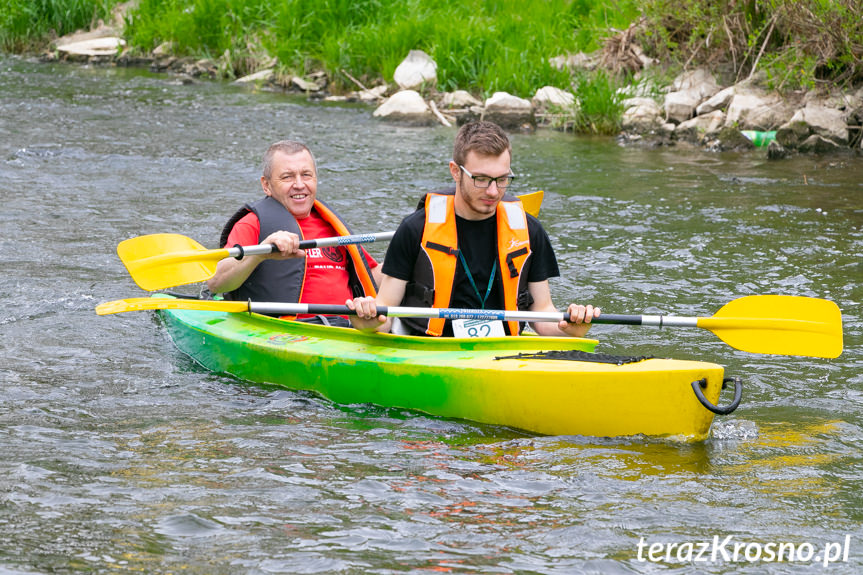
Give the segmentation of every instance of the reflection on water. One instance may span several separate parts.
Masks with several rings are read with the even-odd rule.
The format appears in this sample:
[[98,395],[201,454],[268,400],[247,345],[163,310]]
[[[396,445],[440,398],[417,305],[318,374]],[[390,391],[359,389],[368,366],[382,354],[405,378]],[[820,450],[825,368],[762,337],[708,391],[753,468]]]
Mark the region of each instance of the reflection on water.
[[[127,237],[160,232],[183,233],[213,248],[223,222],[240,204],[258,196],[258,159],[270,141],[301,138],[315,151],[320,167],[320,191],[361,233],[392,230],[424,191],[447,185],[452,130],[396,127],[371,120],[368,108],[320,105],[217,83],[185,85],[139,70],[66,66],[0,59],[0,182],[3,259],[0,355],[0,571],[21,573],[70,572],[306,573],[419,571],[520,573],[653,572],[660,566],[637,560],[638,540],[684,543],[732,535],[740,541],[826,544],[852,534],[850,559],[830,571],[856,572],[861,566],[861,409],[863,402],[861,343],[863,168],[859,158],[804,158],[769,163],[761,152],[717,155],[679,149],[624,149],[612,141],[545,132],[513,136],[519,192],[546,190],[541,217],[556,247],[563,274],[552,286],[557,303],[592,301],[610,312],[710,315],[733,298],[759,292],[833,298],[844,311],[846,352],[836,360],[764,356],[735,351],[704,330],[596,326],[602,352],[713,360],[745,380],[741,409],[716,423],[712,439],[695,445],[647,438],[534,437],[518,431],[371,406],[338,406],[304,393],[251,387],[226,376],[208,373],[177,352],[156,320],[141,313],[98,318],[92,310],[98,302],[141,295],[114,252]],[[696,565],[699,572],[785,572],[805,565],[719,562]],[[381,260],[386,246],[372,243],[369,250]]]

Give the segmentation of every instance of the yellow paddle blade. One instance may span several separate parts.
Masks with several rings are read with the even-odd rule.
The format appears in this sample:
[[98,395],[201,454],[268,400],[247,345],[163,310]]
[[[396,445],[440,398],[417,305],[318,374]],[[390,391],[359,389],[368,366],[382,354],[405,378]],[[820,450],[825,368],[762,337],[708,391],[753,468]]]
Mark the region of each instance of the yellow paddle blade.
[[161,309],[184,309],[235,312],[245,312],[249,310],[249,303],[238,301],[223,301],[179,299],[156,297],[158,298],[132,298],[107,302],[98,305],[95,309],[98,315],[105,315],[133,311],[143,311]]
[[191,238],[178,234],[152,234],[128,239],[118,244],[117,253],[135,282],[144,290],[153,291],[175,286],[204,281],[215,275],[217,261],[229,256],[227,249],[208,250]]
[[740,298],[726,304],[712,318],[698,318],[697,326],[710,330],[726,343],[738,349],[754,353],[789,355],[830,358],[838,357],[843,351],[843,338],[841,312],[838,306],[832,301],[816,298],[781,295],[754,295]]
[[544,195],[544,191],[540,190],[539,191],[518,196],[521,201],[526,212],[529,213],[535,217],[538,217]]

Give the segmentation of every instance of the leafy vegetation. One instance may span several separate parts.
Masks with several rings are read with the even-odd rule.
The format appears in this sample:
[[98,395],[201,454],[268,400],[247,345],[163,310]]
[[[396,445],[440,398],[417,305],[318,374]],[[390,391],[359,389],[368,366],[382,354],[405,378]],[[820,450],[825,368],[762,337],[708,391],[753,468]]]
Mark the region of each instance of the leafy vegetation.
[[0,5],[0,50],[7,52],[22,52],[35,49],[44,44],[46,40],[55,38],[83,28],[88,29],[100,19],[107,19],[111,10],[120,0],[4,0]]
[[550,65],[548,58],[573,51],[597,49],[609,27],[626,28],[637,13],[634,0],[609,0],[599,3],[582,0],[552,0],[544,2],[513,0],[423,2],[416,0],[170,0],[142,0],[138,8],[128,16],[127,42],[147,52],[163,42],[172,41],[177,54],[231,59],[234,74],[250,73],[265,54],[276,58],[284,74],[303,74],[321,68],[342,88],[352,87],[343,71],[370,84],[380,78],[391,79],[397,65],[412,48],[427,52],[438,64],[439,89],[465,88],[486,95],[500,90],[528,96],[544,85],[569,86],[569,74]]
[[649,54],[677,67],[704,65],[723,74],[727,84],[747,78],[759,69],[766,74],[769,87],[781,90],[812,88],[821,83],[852,84],[863,80],[863,5],[856,0],[645,0],[641,4],[644,17],[638,24],[636,39]]

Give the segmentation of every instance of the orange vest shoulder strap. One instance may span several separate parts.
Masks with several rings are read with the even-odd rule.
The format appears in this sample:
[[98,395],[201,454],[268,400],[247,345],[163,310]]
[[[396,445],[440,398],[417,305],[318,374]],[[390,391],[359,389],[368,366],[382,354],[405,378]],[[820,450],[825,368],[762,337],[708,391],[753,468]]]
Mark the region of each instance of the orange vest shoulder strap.
[[[376,289],[367,264],[358,245],[354,244],[344,246],[348,254],[352,261],[355,272],[366,296],[376,297]],[[331,210],[328,206],[319,200],[315,200],[314,207],[325,221],[332,225],[338,235],[342,236],[351,234],[351,232],[337,214]]]
[[[420,247],[428,258],[432,268],[434,292],[433,306],[437,308],[448,307],[451,299],[457,263],[458,248],[454,206],[454,196],[429,193],[426,198],[425,208],[426,220]],[[445,320],[440,318],[429,319],[427,331],[429,335],[440,336],[443,332]]]
[[[526,215],[521,200],[513,201],[500,201],[497,207],[497,226],[499,263],[503,285],[505,309],[513,311],[518,309],[518,290],[522,273],[526,262],[531,253],[528,227]],[[509,333],[516,336],[519,332],[518,322],[510,321],[509,326]]]

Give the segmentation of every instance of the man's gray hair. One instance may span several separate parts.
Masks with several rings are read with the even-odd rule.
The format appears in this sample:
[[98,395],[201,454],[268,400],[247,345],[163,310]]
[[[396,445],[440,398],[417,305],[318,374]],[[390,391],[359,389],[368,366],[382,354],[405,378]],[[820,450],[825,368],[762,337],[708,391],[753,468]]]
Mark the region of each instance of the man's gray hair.
[[284,140],[272,144],[267,150],[264,156],[262,164],[262,176],[269,180],[272,173],[272,169],[273,157],[276,152],[281,152],[287,155],[293,155],[304,151],[308,152],[312,159],[316,175],[317,173],[316,161],[310,149],[304,144],[298,141]]

